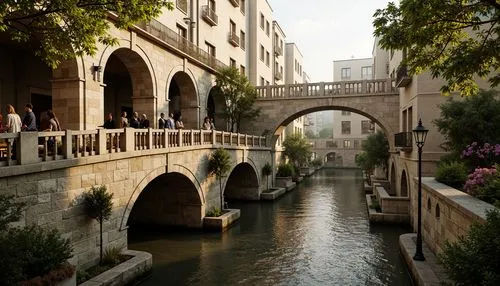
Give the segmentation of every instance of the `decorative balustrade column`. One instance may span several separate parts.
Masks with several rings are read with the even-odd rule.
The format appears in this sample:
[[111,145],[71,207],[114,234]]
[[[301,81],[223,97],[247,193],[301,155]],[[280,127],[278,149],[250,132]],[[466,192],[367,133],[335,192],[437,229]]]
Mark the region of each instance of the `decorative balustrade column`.
[[128,128],[124,128],[124,132],[122,134],[121,132],[120,141],[120,148],[122,152],[127,152],[136,150],[135,149],[135,132],[134,128],[126,127]]
[[107,152],[107,147],[106,149],[107,144],[106,131],[105,129],[99,129],[97,134],[97,138],[96,154],[99,155],[106,154]]
[[147,143],[146,141],[147,145],[147,149],[151,150],[152,148],[153,150],[153,134],[152,130],[153,130],[152,128],[148,128],[148,132]]
[[216,144],[216,130],[212,130],[212,140],[211,144],[214,145]]
[[182,136],[183,134],[182,130],[184,129],[178,129],[178,146],[181,147],[182,145],[183,140]]
[[62,155],[63,155],[65,159],[71,159],[72,157],[72,131],[70,130],[66,130],[66,134],[63,136],[62,137]]
[[35,163],[39,161],[38,154],[38,132],[19,132],[19,138],[20,144],[17,146],[20,146],[20,152],[18,152],[19,157],[17,158],[20,165]]
[[319,96],[326,96],[325,85],[325,83],[324,82],[320,82],[319,85]]

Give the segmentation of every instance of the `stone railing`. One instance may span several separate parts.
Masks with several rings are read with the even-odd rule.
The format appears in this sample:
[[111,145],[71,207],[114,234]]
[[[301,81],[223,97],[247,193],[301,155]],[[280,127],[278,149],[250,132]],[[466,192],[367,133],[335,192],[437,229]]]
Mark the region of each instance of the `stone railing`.
[[393,94],[397,93],[395,86],[394,80],[390,79],[384,79],[382,80],[370,80],[352,81],[330,82],[311,83],[299,84],[275,85],[264,86],[256,87],[259,100],[260,99],[292,98],[301,97],[315,97],[351,95],[382,94]]
[[104,129],[77,131],[70,130],[53,132],[31,132],[9,133],[0,134],[0,159],[0,167],[4,167],[16,165],[24,165],[43,162],[71,159],[99,155],[147,150],[157,150],[164,149],[216,145],[214,146],[266,147],[266,137],[220,131],[192,130],[144,129],[124,128],[126,129]]
[[[456,242],[460,236],[466,235],[470,227],[473,222],[485,222],[487,211],[495,209],[494,206],[453,188],[438,182],[433,177],[422,177],[422,235],[425,242],[430,249],[435,253],[440,253],[444,247],[445,241]],[[416,195],[413,195],[412,206],[412,211],[414,219],[414,226],[416,226],[417,212]],[[418,183],[418,178],[414,178],[415,190]]]

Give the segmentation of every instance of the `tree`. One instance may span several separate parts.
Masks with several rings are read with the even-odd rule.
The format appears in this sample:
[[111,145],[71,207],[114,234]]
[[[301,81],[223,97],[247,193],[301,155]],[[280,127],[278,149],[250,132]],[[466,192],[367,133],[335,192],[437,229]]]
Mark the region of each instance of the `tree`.
[[266,176],[266,187],[268,191],[269,189],[269,177],[272,173],[272,166],[268,163],[267,163],[263,166],[262,171],[263,175]]
[[320,130],[319,133],[319,138],[325,139],[329,139],[333,138],[333,126],[328,126],[330,127],[325,127]]
[[103,255],[103,221],[109,219],[111,215],[113,205],[112,200],[113,194],[107,193],[107,190],[105,186],[92,186],[91,189],[83,194],[83,203],[85,207],[87,214],[90,218],[95,219],[99,223],[100,227],[100,263],[102,263]]
[[222,210],[223,208],[223,198],[222,179],[227,173],[230,169],[231,165],[230,155],[229,155],[228,151],[221,147],[212,153],[209,159],[208,173],[216,176],[216,178],[219,182],[220,194],[220,204]]
[[382,48],[394,50],[402,50],[407,52],[402,64],[408,66],[410,74],[417,74],[428,69],[434,77],[441,77],[446,80],[446,85],[440,89],[446,94],[452,91],[459,91],[464,95],[472,95],[478,92],[475,76],[485,77],[489,76],[489,82],[492,87],[496,86],[500,83],[498,50],[500,50],[500,2],[492,0],[473,1],[411,0],[401,0],[399,6],[390,1],[385,9],[378,9],[374,15],[375,36],[380,37],[379,43]]
[[455,100],[451,98],[445,103],[439,106],[441,113],[439,118],[432,122],[437,126],[440,133],[444,135],[445,141],[441,146],[447,151],[451,151],[456,154],[461,154],[468,144],[475,142],[479,145],[486,143],[500,143],[500,99],[496,90],[485,91],[481,90],[477,96],[469,97],[462,100]]
[[311,130],[310,129],[307,129],[306,131],[305,129],[304,136],[309,139],[314,139],[319,138],[318,135]]
[[14,201],[14,196],[10,196],[0,195],[0,232],[4,231],[8,228],[10,223],[18,221],[21,217],[23,209],[27,205],[24,203],[19,203]]
[[307,163],[310,157],[311,153],[311,148],[310,144],[306,140],[306,139],[299,134],[292,134],[283,141],[283,145],[284,149],[283,153],[291,162],[295,167],[299,167],[299,166]]
[[356,165],[362,169],[364,171],[365,179],[370,186],[371,184],[371,180],[370,178],[373,173],[374,166],[368,161],[368,156],[367,152],[363,151],[355,156],[355,161]]
[[0,2],[0,32],[8,32],[12,40],[22,43],[29,43],[34,40],[40,43],[35,47],[35,53],[40,56],[51,68],[56,68],[61,61],[86,54],[93,55],[97,50],[97,43],[108,45],[116,44],[118,40],[107,33],[110,27],[109,16],[109,11],[118,17],[112,22],[117,28],[126,29],[130,27],[135,23],[141,21],[148,21],[159,15],[164,7],[170,10],[174,8],[173,2],[162,0],[137,1],[133,0],[54,0],[48,1],[26,0],[5,0]]
[[461,236],[456,242],[452,243],[447,242],[442,252],[438,257],[452,280],[458,285],[500,285],[500,248],[500,211],[496,209],[488,212],[485,223],[474,222],[465,236]]
[[380,167],[385,170],[387,170],[388,161],[390,156],[389,151],[389,144],[387,139],[381,131],[378,131],[374,134],[370,134],[362,144],[362,149],[366,155],[361,155],[362,157],[357,159],[365,166],[364,170],[372,170],[376,167]]
[[242,122],[245,121],[251,121],[259,115],[260,109],[255,108],[254,104],[257,98],[257,95],[255,87],[251,85],[247,77],[239,72],[235,67],[229,67],[220,70],[216,76],[216,86],[218,87],[216,90],[224,99],[225,104],[224,109],[224,114],[229,126],[229,131],[234,132],[238,132]]

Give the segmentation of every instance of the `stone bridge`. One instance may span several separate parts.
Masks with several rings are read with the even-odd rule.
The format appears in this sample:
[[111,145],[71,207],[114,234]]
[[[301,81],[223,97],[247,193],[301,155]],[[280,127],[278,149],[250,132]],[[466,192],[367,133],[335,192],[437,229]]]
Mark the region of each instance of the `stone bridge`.
[[366,138],[349,138],[349,140],[355,142],[349,147],[343,147],[343,139],[337,139],[332,138],[328,139],[306,139],[311,146],[311,150],[315,157],[321,159],[325,166],[346,167],[358,167],[355,163],[355,156],[361,152],[362,152],[362,147],[361,149],[362,141]]
[[[219,206],[219,185],[214,176],[207,174],[209,156],[216,148],[223,147],[231,154],[231,171],[223,180],[224,195],[230,198],[255,200],[260,198],[260,190],[265,188],[265,180],[261,179],[261,170],[265,163],[272,161],[270,148],[266,147],[265,137],[217,131],[136,129],[127,128],[123,129],[47,132],[23,132],[15,134],[1,134],[0,138],[7,142],[3,144],[0,165],[0,195],[16,195],[17,200],[29,204],[19,225],[35,224],[58,228],[63,235],[71,240],[75,255],[72,262],[83,267],[91,265],[98,259],[98,227],[85,214],[81,201],[83,192],[96,185],[105,185],[113,197],[113,215],[104,227],[104,247],[127,247],[127,226],[135,224],[153,224],[163,226],[179,226],[200,229],[206,211]],[[16,157],[7,156],[14,150]],[[55,138],[57,144],[49,144]],[[17,147],[12,151],[11,143]]]
[[365,116],[378,124],[386,135],[390,143],[390,148],[394,148],[393,134],[399,133],[399,94],[392,79],[374,80],[311,83],[301,84],[280,85],[257,87],[258,97],[256,104],[261,110],[260,117],[256,120],[242,125],[245,132],[252,134],[262,134],[268,136],[272,147],[283,128],[296,118],[309,113],[327,110],[342,110],[354,112]]

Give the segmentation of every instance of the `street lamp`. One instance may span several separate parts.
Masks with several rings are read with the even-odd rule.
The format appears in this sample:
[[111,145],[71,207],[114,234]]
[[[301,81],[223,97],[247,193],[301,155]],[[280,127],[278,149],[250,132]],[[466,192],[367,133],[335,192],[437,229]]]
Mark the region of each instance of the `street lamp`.
[[422,148],[425,142],[427,134],[429,130],[424,127],[420,118],[418,124],[416,128],[412,130],[414,136],[415,142],[418,148],[418,216],[417,233],[416,250],[415,254],[413,258],[414,260],[423,261],[425,260],[422,249],[422,236],[421,227],[422,191],[422,183],[421,185],[422,177]]

